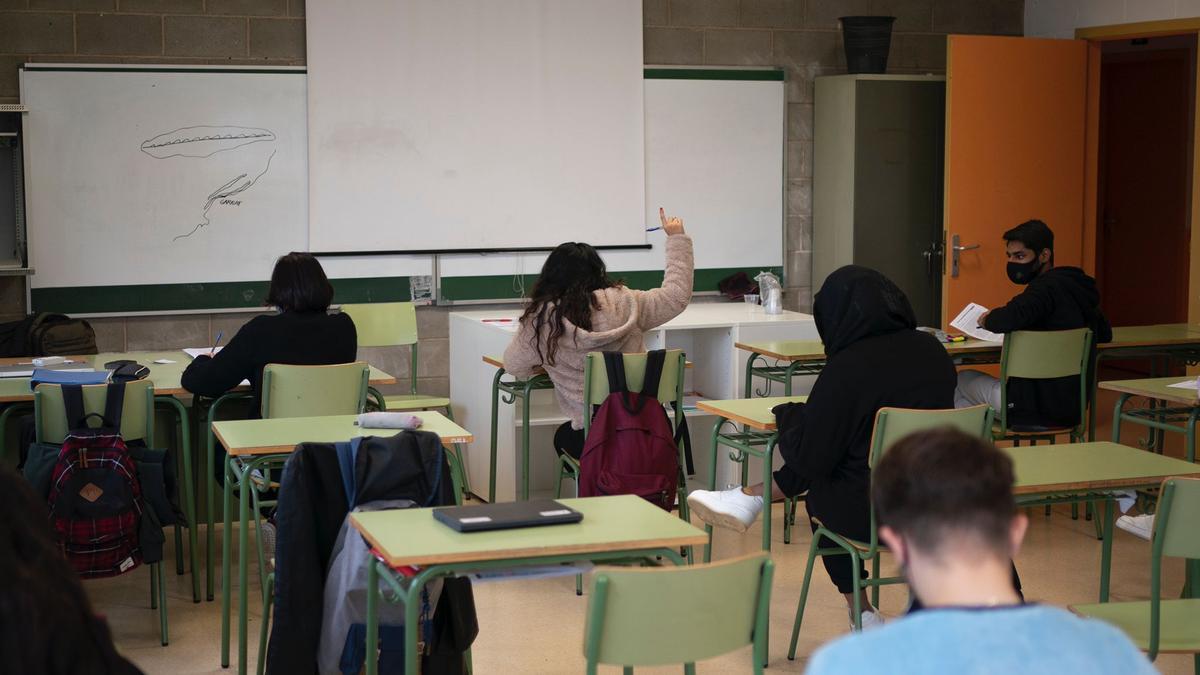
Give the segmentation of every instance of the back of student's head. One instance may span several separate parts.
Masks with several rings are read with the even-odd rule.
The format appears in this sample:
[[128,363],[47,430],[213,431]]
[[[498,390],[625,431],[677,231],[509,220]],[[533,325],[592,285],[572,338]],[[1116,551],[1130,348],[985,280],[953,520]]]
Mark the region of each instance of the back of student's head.
[[0,556],[0,671],[7,673],[45,673],[51,675],[76,675],[138,672],[116,654],[105,624],[93,615],[80,581],[61,552],[50,526],[47,505],[37,498],[24,478],[7,467],[0,466]]
[[1019,242],[1032,251],[1036,255],[1047,249],[1053,253],[1054,245],[1054,233],[1043,221],[1034,219],[1026,221],[1007,231],[1002,235],[1005,242]]
[[310,312],[325,312],[332,302],[334,290],[318,260],[309,253],[293,252],[279,258],[274,267],[266,300],[267,304],[278,307],[281,311]]
[[1007,559],[1012,555],[1012,525],[1017,512],[1013,495],[1014,473],[1012,461],[1004,452],[978,438],[948,427],[909,434],[890,447],[872,473],[872,497],[880,526],[887,526],[913,547],[930,556],[960,555],[967,551]]
[[[608,277],[605,264],[594,247],[583,242],[566,242],[555,248],[547,258],[530,294],[530,301],[521,319],[533,321],[534,346],[545,363],[553,364],[558,341],[564,332],[563,319],[584,330],[592,330],[592,310],[598,306],[594,291],[618,285]],[[542,349],[541,340],[544,336],[546,344],[545,354]]]

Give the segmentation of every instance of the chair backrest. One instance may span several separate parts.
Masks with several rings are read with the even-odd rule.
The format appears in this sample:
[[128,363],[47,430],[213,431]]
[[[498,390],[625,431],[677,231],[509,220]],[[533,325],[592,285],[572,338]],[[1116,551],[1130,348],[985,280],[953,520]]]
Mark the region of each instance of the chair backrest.
[[[584,375],[584,412],[585,428],[590,428],[590,423],[592,406],[600,404],[609,394],[609,382],[602,352],[589,352],[585,358]],[[682,407],[684,380],[685,356],[681,349],[666,350],[663,369],[660,379],[657,397],[660,402],[667,404],[677,404]],[[630,391],[640,391],[645,378],[647,356],[646,352],[623,354],[626,382]]]
[[375,347],[410,346],[409,381],[409,393],[417,394],[418,352],[418,331],[415,305],[410,302],[389,302],[387,303],[349,304],[341,305],[340,310],[350,316],[355,325],[358,347]]
[[265,367],[263,377],[261,414],[263,418],[280,418],[310,416],[356,414],[363,412],[365,407],[369,377],[369,366],[362,361],[342,364],[310,366],[269,364]]
[[1085,421],[1088,396],[1088,363],[1091,357],[1092,330],[1085,328],[1060,331],[1015,331],[1005,336],[1001,358],[1001,409],[996,412],[1002,428],[1008,430],[1007,410],[1008,406],[1007,381],[1009,377],[1032,379],[1051,379],[1078,375],[1080,392],[1080,426]]
[[[765,647],[773,564],[767,554],[759,553],[713,564],[684,567],[643,568],[602,568],[595,573],[589,598],[584,648],[589,673],[594,673],[598,663],[646,666],[699,661],[738,649],[748,644]],[[752,657],[759,665],[763,662],[756,654]]]
[[[153,445],[154,388],[150,379],[126,382],[121,424],[121,434],[126,441],[143,440],[149,445]],[[39,384],[34,392],[35,432],[37,443],[62,443],[67,433],[76,420],[67,421],[61,386],[54,384]],[[107,385],[89,385],[83,387],[84,413],[104,413],[107,390]],[[91,418],[90,423],[94,426],[99,425],[99,420]]]
[[[1163,481],[1160,492],[1155,519],[1151,549],[1150,631],[1148,649],[1149,658],[1154,659],[1159,649],[1162,560],[1164,556],[1180,557],[1200,561],[1200,531],[1195,526],[1200,517],[1200,479],[1173,477]],[[1193,589],[1192,597],[1196,597],[1194,584],[1200,583],[1199,579],[1192,579]]]
[[410,302],[390,302],[386,303],[352,304],[340,305],[341,312],[349,315],[355,324],[358,346],[363,347],[377,347],[411,345],[418,341],[417,319],[414,304]]
[[992,411],[988,404],[959,409],[942,409],[928,410],[885,407],[877,411],[873,432],[869,465],[873,468],[879,461],[885,451],[901,438],[915,432],[941,427],[950,426],[973,436],[991,440]]

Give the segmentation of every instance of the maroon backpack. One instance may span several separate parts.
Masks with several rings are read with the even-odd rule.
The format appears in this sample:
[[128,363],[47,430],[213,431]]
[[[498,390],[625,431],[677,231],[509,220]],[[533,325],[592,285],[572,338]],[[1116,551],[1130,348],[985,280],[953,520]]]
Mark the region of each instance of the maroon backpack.
[[[49,497],[51,521],[66,557],[81,578],[114,576],[133,569],[144,560],[139,538],[139,528],[150,523],[143,522],[144,509],[136,465],[119,432],[125,389],[123,382],[108,385],[104,416],[84,413],[82,389],[79,385],[62,385],[62,393],[70,429],[63,443],[53,470]],[[88,418],[101,417],[101,428],[88,427]]]
[[668,511],[673,508],[680,472],[678,447],[669,418],[656,397],[666,354],[662,349],[648,352],[645,378],[641,392],[629,392],[625,376],[623,354],[619,352],[603,352],[610,391],[594,417],[582,451],[579,484],[579,497],[628,494],[637,495]]

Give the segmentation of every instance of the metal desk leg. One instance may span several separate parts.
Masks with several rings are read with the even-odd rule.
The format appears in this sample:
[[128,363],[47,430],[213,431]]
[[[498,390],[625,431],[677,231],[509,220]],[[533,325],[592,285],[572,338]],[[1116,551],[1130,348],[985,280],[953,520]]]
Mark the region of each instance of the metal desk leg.
[[762,357],[756,352],[751,352],[751,353],[746,365],[745,377],[744,398],[752,398],[753,386],[754,365],[755,361]]
[[530,467],[530,418],[531,394],[534,382],[532,378],[524,382],[522,404],[522,436],[521,459],[522,464],[520,494],[519,501],[527,501],[529,497]]
[[[766,453],[763,459],[763,510],[762,514],[763,522],[763,550],[769,552],[771,544],[772,516],[772,502],[771,498],[773,481],[773,454],[778,434],[773,434],[768,440],[766,446]],[[787,509],[785,504],[784,513],[786,518]]]
[[248,598],[248,556],[246,552],[248,547],[249,513],[249,491],[255,489],[247,480],[251,471],[250,467],[246,465],[243,478],[239,480],[239,521],[238,544],[239,588],[238,643],[238,675],[245,675],[247,666],[247,640],[248,620],[247,614]]
[[786,371],[786,380],[784,383],[784,396],[792,396],[793,386],[793,380],[796,370],[798,370],[801,364],[799,361],[792,361],[789,365]]
[[230,615],[231,568],[232,534],[232,475],[226,462],[223,492],[223,503],[222,562],[221,575],[222,579],[221,618],[221,666],[226,669],[229,665]]
[[1113,425],[1113,443],[1120,443],[1122,412],[1125,404],[1131,396],[1131,394],[1121,393],[1118,398],[1114,408]]
[[[717,461],[720,433],[720,429],[725,420],[719,418],[713,427],[710,460],[710,476],[708,489],[713,492],[716,489]],[[705,524],[705,530],[708,537],[708,542],[705,547],[703,560],[706,564],[711,561],[713,534],[713,527],[709,524]]]
[[1185,437],[1186,439],[1186,460],[1190,462],[1195,462],[1195,431],[1197,420],[1200,415],[1200,407],[1193,407],[1190,412],[1186,427]]
[[1101,572],[1099,596],[1099,602],[1104,603],[1108,602],[1112,551],[1113,528],[1116,508],[1114,499],[1110,496],[1104,500],[1104,526],[1102,546]]
[[378,665],[377,651],[378,639],[378,618],[379,582],[378,561],[372,556],[367,563],[368,567],[366,609],[366,635],[365,668],[366,675],[377,675]]
[[174,409],[178,420],[183,469],[183,496],[185,513],[189,535],[189,554],[192,576],[193,602],[200,603],[200,588],[197,543],[197,526],[195,494],[192,471],[191,446],[191,429],[186,407],[173,396],[162,396],[155,399]]
[[505,371],[499,367],[493,379],[492,389],[491,408],[490,464],[489,469],[489,486],[488,499],[490,503],[496,503],[496,474],[497,452],[498,411],[500,384],[501,378]]

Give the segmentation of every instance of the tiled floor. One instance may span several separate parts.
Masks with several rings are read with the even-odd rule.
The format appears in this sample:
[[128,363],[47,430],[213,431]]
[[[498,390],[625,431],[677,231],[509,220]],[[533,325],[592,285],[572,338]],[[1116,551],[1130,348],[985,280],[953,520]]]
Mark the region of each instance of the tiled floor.
[[[476,672],[547,674],[583,672],[582,637],[586,597],[575,597],[571,577],[537,582],[505,582],[475,587],[481,632],[473,650]],[[120,648],[150,674],[227,673],[219,667],[219,601],[192,604],[188,577],[169,574],[171,645],[159,647],[157,613],[149,609],[148,571],[141,570],[123,577],[85,583],[99,610],[108,616]],[[1055,605],[1096,601],[1100,546],[1088,521],[1072,521],[1064,508],[1047,519],[1039,509],[1034,514],[1024,550],[1017,559],[1028,599]],[[781,543],[780,508],[776,506],[773,553],[777,564],[771,615],[770,672],[803,672],[803,658],[819,645],[848,631],[846,607],[818,564],[800,643],[800,657],[792,663],[785,657],[809,539],[807,528],[799,528],[791,545]],[[1119,531],[1114,542],[1112,596],[1114,600],[1145,598],[1149,582],[1149,544]],[[757,527],[745,534],[719,533],[716,542],[718,558],[754,551],[761,538]],[[745,650],[699,665],[700,673],[749,673],[749,651]],[[1191,656],[1164,655],[1155,664],[1165,673],[1191,673]],[[883,590],[884,613],[894,615],[903,609],[907,596],[901,586]],[[260,609],[254,600],[258,585],[251,589],[250,658],[255,658]],[[1182,582],[1182,564],[1170,561],[1163,586],[1168,594],[1177,592]],[[645,670],[678,673],[678,668]]]

